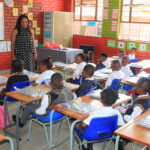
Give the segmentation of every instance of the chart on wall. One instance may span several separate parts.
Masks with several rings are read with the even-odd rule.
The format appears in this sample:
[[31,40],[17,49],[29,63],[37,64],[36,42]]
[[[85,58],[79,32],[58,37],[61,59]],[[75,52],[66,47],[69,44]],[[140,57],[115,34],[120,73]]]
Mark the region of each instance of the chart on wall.
[[4,40],[4,11],[3,2],[0,2],[0,40]]

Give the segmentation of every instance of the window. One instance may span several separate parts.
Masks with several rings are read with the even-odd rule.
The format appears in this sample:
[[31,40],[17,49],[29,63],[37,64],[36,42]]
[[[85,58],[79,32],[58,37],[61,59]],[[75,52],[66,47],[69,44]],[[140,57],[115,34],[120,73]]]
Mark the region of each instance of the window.
[[74,34],[77,34],[91,36],[101,36],[102,19],[103,7],[103,0],[75,0],[74,11]]
[[123,0],[122,15],[121,21],[120,32],[119,38],[122,39],[134,40],[143,41],[150,41],[150,0]]

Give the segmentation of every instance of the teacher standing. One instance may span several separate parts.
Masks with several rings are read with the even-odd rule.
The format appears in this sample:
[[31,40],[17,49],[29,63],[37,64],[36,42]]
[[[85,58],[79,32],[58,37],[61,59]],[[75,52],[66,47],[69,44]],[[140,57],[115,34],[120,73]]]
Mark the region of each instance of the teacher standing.
[[11,39],[12,57],[13,60],[17,59],[21,59],[23,61],[24,65],[24,69],[28,70],[29,71],[34,71],[35,69],[35,61],[37,58],[37,52],[34,43],[34,37],[33,33],[30,28],[29,25],[29,20],[27,16],[23,14],[19,16],[16,25],[17,26],[13,29]]

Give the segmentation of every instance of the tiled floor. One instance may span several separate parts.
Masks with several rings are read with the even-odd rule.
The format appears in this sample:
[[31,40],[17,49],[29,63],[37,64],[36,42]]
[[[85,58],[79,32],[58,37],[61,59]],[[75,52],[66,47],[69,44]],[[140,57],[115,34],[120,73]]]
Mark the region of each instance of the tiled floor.
[[[28,125],[21,129],[20,130],[21,137],[22,139],[20,143],[20,150],[48,150],[48,146],[46,140],[44,131],[42,127],[34,123],[33,126],[31,136],[29,141],[27,141],[28,127]],[[69,129],[67,126],[66,122],[64,120],[60,134],[58,134],[58,124],[55,124],[54,133],[53,137],[54,141],[55,142],[61,138],[69,135]],[[69,150],[69,141],[65,142],[65,143],[58,146],[53,149],[55,150]],[[15,113],[16,108],[17,104],[18,103],[12,103],[14,104],[9,104],[9,111],[11,112],[10,116]],[[0,150],[9,150],[9,145],[6,141],[5,143],[0,143]],[[94,144],[94,150],[101,150],[103,145],[102,143],[100,144]],[[142,147],[138,144],[135,144],[135,150],[140,150],[141,148]],[[131,150],[131,144],[128,144],[126,148],[126,150]],[[15,127],[13,127],[9,130],[13,133],[15,133]],[[114,150],[114,144],[111,144],[109,150]],[[9,70],[5,70],[7,71],[0,72],[0,74],[10,73],[9,72]],[[74,149],[77,150],[78,150],[77,144],[76,143]],[[4,132],[0,130],[0,133],[2,133]],[[15,139],[13,139],[14,141],[15,144]]]

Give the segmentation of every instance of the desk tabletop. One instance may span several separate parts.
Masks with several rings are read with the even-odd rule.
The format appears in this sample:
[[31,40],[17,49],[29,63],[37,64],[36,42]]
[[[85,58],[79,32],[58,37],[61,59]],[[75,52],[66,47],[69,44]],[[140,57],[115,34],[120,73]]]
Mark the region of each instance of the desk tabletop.
[[115,131],[115,135],[116,134],[127,139],[140,143],[146,145],[150,146],[150,129],[149,129],[145,127],[143,127],[137,124],[138,121],[143,118],[149,115],[150,115],[150,110],[147,112],[146,112],[143,114],[139,116],[135,119],[132,121],[131,121],[117,130]]
[[5,136],[1,134],[0,135],[0,142],[4,140],[5,140]]
[[[55,109],[54,110],[66,115],[78,120],[83,120],[89,116],[88,114],[82,114],[75,111],[60,107],[59,105],[55,105],[50,107],[51,109]],[[93,98],[89,96],[83,96],[77,99],[78,100],[79,100],[85,103],[91,104],[92,105],[96,107],[102,107],[102,102],[101,104],[100,100]],[[112,106],[115,106],[125,102],[125,100],[121,101],[121,100],[117,102]],[[129,97],[128,100],[130,100]]]

